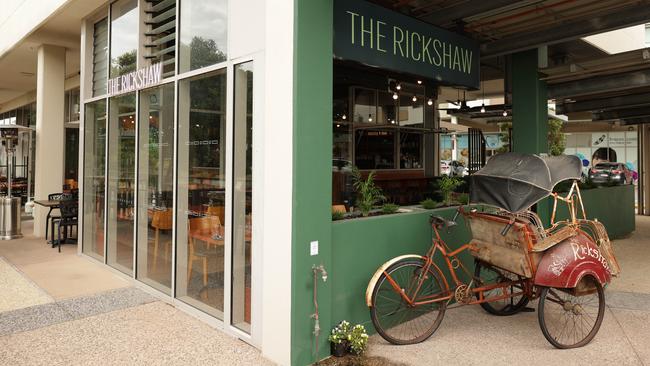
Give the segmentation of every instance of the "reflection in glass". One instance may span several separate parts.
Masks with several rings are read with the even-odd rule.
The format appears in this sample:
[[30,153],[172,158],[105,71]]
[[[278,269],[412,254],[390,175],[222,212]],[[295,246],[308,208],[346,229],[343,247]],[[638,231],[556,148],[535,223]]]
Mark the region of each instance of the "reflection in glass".
[[234,118],[233,195],[233,239],[232,262],[232,324],[243,331],[250,333],[251,315],[251,265],[252,257],[251,253],[252,233],[252,169],[253,97],[253,61],[235,66],[234,74]]
[[423,95],[415,95],[415,101],[413,101],[414,95],[402,95],[399,99],[400,104],[399,111],[399,126],[418,127],[424,127],[424,107],[425,99]]
[[111,24],[110,56],[111,56],[110,78],[125,74],[136,69],[137,61],[138,35],[138,17],[137,0],[122,0],[111,4],[111,15],[112,19]]
[[357,130],[355,136],[355,165],[360,169],[395,169],[395,149],[394,132],[389,130],[378,130],[374,129],[370,130]]
[[382,91],[378,91],[378,113],[377,124],[396,124],[397,116],[396,117],[397,101],[393,97],[392,93]]
[[171,292],[171,266],[173,190],[174,106],[174,84],[167,84],[161,87],[141,92],[139,103],[140,112],[139,125],[139,137],[138,218],[137,241],[138,250],[137,261],[137,278],[166,293]]
[[354,123],[377,123],[376,112],[377,111],[376,94],[375,90],[357,88],[354,92]]
[[133,240],[135,169],[135,133],[136,129],[135,112],[135,92],[121,96],[109,99],[109,132],[108,155],[108,186],[107,263],[121,271],[131,275],[133,267]]
[[223,318],[224,270],[224,245],[226,157],[226,74],[224,69],[179,82],[178,131],[177,242],[176,294],[178,298],[216,317]]
[[188,71],[225,61],[227,57],[227,0],[214,0],[210,1],[180,1],[180,57],[179,62],[180,72]]
[[419,169],[423,168],[422,157],[422,146],[423,136],[421,132],[410,133],[403,131],[400,134],[400,168],[405,169]]
[[105,165],[106,127],[106,100],[100,100],[85,105],[85,118],[84,137],[85,141],[84,160],[84,167],[83,226],[83,253],[102,260],[104,254],[104,241]]

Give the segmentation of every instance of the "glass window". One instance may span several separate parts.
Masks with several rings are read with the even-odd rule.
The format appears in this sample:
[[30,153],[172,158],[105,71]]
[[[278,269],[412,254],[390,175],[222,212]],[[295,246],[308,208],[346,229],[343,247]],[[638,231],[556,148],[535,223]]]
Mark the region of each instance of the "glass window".
[[64,122],[79,122],[79,101],[80,95],[79,88],[75,88],[67,91],[65,93]]
[[396,124],[397,118],[396,112],[397,108],[397,101],[393,97],[394,94],[382,91],[378,91],[378,109],[377,124]]
[[172,264],[171,260],[173,203],[174,115],[174,87],[173,83],[161,87],[140,92],[139,144],[138,211],[137,247],[137,278],[164,292],[169,294],[171,290]]
[[376,117],[377,107],[376,94],[375,90],[356,88],[358,89],[354,89],[354,114],[353,123],[376,123]]
[[210,1],[181,1],[180,8],[180,52],[179,69],[181,73],[225,61],[227,57],[227,0],[214,0]]
[[365,129],[363,130],[357,130],[355,136],[355,165],[360,169],[395,169],[395,133],[391,130]]
[[83,212],[84,216],[83,239],[83,253],[101,259],[104,255],[104,241],[105,165],[106,127],[106,103],[104,99],[96,102],[85,104],[85,120],[84,137],[85,141],[84,160],[84,183]]
[[400,169],[419,169],[423,168],[422,151],[423,141],[423,137],[422,133],[416,132],[411,133],[402,131],[400,134]]
[[172,0],[165,0],[161,1],[151,0],[147,0],[145,7],[146,8],[147,18],[144,23],[145,31],[144,29],[145,42],[144,46],[146,50],[144,57],[152,64],[162,61],[163,67],[163,78],[169,77],[175,75],[176,33],[176,1]]
[[107,260],[108,264],[125,273],[131,274],[133,267],[133,240],[135,169],[135,145],[136,117],[135,112],[136,100],[135,93],[131,93],[109,99],[109,132],[108,155],[108,194],[107,249]]
[[108,21],[106,17],[100,21],[94,24],[93,39],[93,80],[92,95],[97,96],[106,94],[107,90],[108,60]]
[[78,167],[79,139],[79,128],[65,128],[65,169],[64,174],[65,184],[71,189],[77,188]]
[[253,120],[253,62],[236,65],[234,72],[234,138],[233,145],[234,149],[233,164],[233,223],[232,278],[232,324],[243,331],[250,333],[251,315],[251,273],[252,255],[251,251],[252,235],[252,208],[253,180],[252,164],[253,152],[252,148]]
[[404,95],[404,94],[399,97],[399,115],[398,117],[400,126],[413,127],[417,127],[422,128],[424,125],[424,106],[425,100],[424,95]]
[[223,319],[224,267],[224,246],[226,155],[226,70],[219,71],[180,81],[178,93],[178,115],[177,228],[176,295],[184,301],[212,315]]
[[111,59],[110,78],[122,75],[135,70],[137,66],[138,30],[138,17],[137,0],[122,0],[111,4],[111,29],[110,52]]

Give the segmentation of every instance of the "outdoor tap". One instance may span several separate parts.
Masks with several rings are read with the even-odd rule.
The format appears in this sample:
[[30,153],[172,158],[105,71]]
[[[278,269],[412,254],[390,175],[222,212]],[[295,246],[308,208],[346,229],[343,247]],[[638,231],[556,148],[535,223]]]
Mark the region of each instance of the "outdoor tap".
[[316,315],[318,314],[313,314],[311,317],[315,319],[314,329],[313,333],[317,338],[320,334],[320,330],[321,330],[318,316]]
[[316,274],[320,271],[322,279],[325,283],[327,281],[328,275],[327,271],[326,270],[322,264],[318,266],[313,265],[312,269],[315,275]]

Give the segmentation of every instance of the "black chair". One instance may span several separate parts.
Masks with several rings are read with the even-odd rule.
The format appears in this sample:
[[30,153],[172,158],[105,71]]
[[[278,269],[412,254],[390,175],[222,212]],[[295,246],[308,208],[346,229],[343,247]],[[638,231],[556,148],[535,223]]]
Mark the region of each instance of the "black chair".
[[78,237],[78,200],[71,195],[62,195],[62,198],[60,202],[60,217],[58,220],[57,243],[59,253],[61,250],[61,244],[68,239],[68,236],[72,236],[73,229],[76,229],[76,233]]
[[[46,217],[46,229],[45,238],[47,241],[48,235],[48,229],[51,224],[51,237],[52,243],[54,240],[54,221],[60,219],[60,212],[52,212],[59,209],[55,207],[50,207],[48,213]],[[48,195],[48,200],[52,201],[55,200],[61,200],[62,193],[54,193]]]

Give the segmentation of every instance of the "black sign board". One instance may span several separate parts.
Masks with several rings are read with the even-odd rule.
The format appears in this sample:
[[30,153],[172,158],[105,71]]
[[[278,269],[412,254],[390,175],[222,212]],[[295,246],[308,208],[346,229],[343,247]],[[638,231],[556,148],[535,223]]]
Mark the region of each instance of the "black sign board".
[[361,0],[334,0],[334,56],[341,59],[357,61],[367,65],[415,75],[435,80],[445,85],[463,86],[476,89],[480,88],[479,43],[464,36],[442,29],[419,20]]

